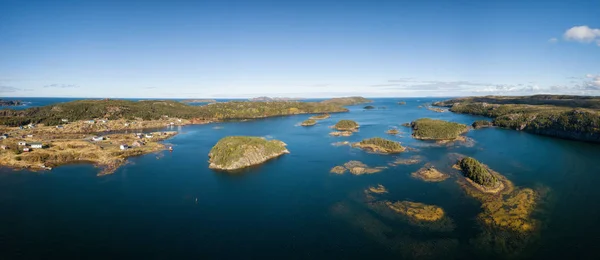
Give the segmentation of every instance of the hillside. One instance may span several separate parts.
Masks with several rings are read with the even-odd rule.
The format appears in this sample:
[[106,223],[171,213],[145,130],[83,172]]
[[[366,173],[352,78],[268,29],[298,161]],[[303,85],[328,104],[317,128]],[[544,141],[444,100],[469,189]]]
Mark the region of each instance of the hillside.
[[495,96],[460,98],[435,103],[435,105],[449,107],[452,112],[485,116],[494,118],[493,125],[538,134],[568,139],[592,142],[600,142],[600,98],[587,96],[570,96],[539,95],[527,97],[499,97]]
[[19,126],[31,123],[37,124],[42,123],[48,125],[60,125],[63,118],[70,122],[100,118],[112,120],[121,119],[132,120],[136,119],[149,120],[154,120],[167,117],[187,119],[210,120],[245,119],[259,118],[297,114],[347,112],[347,109],[334,103],[285,101],[265,102],[227,102],[211,104],[206,106],[192,106],[176,101],[145,101],[111,100],[82,100],[20,110],[5,109],[0,111],[0,125]]

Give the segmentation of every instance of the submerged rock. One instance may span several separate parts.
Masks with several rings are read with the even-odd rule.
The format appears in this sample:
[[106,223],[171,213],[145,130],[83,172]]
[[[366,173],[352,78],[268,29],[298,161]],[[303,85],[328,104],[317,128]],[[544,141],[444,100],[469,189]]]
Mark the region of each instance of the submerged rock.
[[243,168],[254,165],[260,164],[270,159],[280,156],[289,152],[286,148],[286,144],[278,140],[268,140],[259,137],[241,136],[229,136],[221,139],[216,144],[211,150],[209,154],[209,168],[223,170],[234,170]]
[[411,165],[420,163],[423,159],[423,157],[418,155],[416,155],[409,158],[400,158],[391,163],[391,164],[396,165]]
[[347,170],[354,175],[371,174],[379,172],[386,168],[387,167],[376,167],[374,168],[370,167],[363,163],[359,161],[350,161],[341,166],[337,166],[333,168],[332,168],[330,172],[339,174],[343,174]]
[[386,193],[388,192],[386,188],[382,185],[380,184],[379,183],[377,187],[371,186],[368,189],[369,192],[377,194],[381,194]]
[[439,207],[433,205],[429,205],[421,203],[407,201],[391,202],[388,201],[384,203],[391,209],[396,212],[417,220],[431,222],[439,221],[444,217],[445,213],[443,209]]
[[337,166],[333,167],[330,171],[332,173],[338,174],[342,174],[346,172],[348,170],[345,167],[341,166]]
[[351,131],[335,131],[330,133],[331,136],[343,136],[345,137],[350,136],[354,133]]

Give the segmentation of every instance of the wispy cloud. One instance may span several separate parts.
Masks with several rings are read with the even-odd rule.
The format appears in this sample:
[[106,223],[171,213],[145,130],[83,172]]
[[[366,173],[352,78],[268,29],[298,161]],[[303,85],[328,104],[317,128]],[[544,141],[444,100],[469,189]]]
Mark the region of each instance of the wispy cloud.
[[551,38],[547,41],[550,43],[554,43],[558,42],[558,39],[556,38]]
[[51,84],[49,85],[45,85],[44,88],[77,88],[81,87],[79,85],[71,84]]
[[563,34],[563,38],[568,41],[574,41],[582,43],[590,43],[595,41],[598,46],[600,46],[600,29],[592,28],[586,25],[581,26],[575,26],[569,29]]
[[21,89],[15,87],[2,85],[1,87],[0,85],[0,93],[9,93],[14,92],[21,91]]

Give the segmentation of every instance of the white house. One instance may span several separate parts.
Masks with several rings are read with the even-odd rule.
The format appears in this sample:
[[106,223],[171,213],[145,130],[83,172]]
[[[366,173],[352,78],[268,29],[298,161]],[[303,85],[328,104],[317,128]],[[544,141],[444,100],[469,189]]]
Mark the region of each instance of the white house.
[[66,119],[61,119],[62,122],[68,122],[70,120]]
[[41,143],[30,143],[30,147],[32,148],[41,149],[43,148],[43,144]]
[[100,136],[94,136],[93,138],[92,136],[92,141],[100,141],[104,140],[104,137]]
[[87,120],[89,121],[84,121],[89,124],[93,124],[96,122],[93,120]]
[[61,125],[57,125],[56,128],[59,129],[63,129],[63,126]]
[[120,146],[120,150],[127,150],[129,148],[127,144],[121,144]]
[[27,138],[31,138],[34,136],[31,134],[26,135]]
[[31,150],[29,148],[25,147],[23,148],[23,152],[28,152]]
[[18,144],[18,146],[26,146],[26,142],[24,141],[19,141]]
[[153,134],[149,133],[145,134],[145,137],[148,138],[152,138],[153,136]]

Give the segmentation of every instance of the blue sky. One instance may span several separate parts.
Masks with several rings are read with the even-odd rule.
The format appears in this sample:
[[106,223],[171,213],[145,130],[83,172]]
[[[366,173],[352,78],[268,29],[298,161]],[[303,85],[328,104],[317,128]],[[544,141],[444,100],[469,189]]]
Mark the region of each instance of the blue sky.
[[226,1],[133,1],[70,1],[0,0],[0,96],[113,97],[157,97],[161,98],[284,96],[303,97],[322,97],[360,95],[377,97],[392,96],[448,96],[501,94],[508,95],[544,93],[600,94],[600,1],[402,1],[312,1]]

